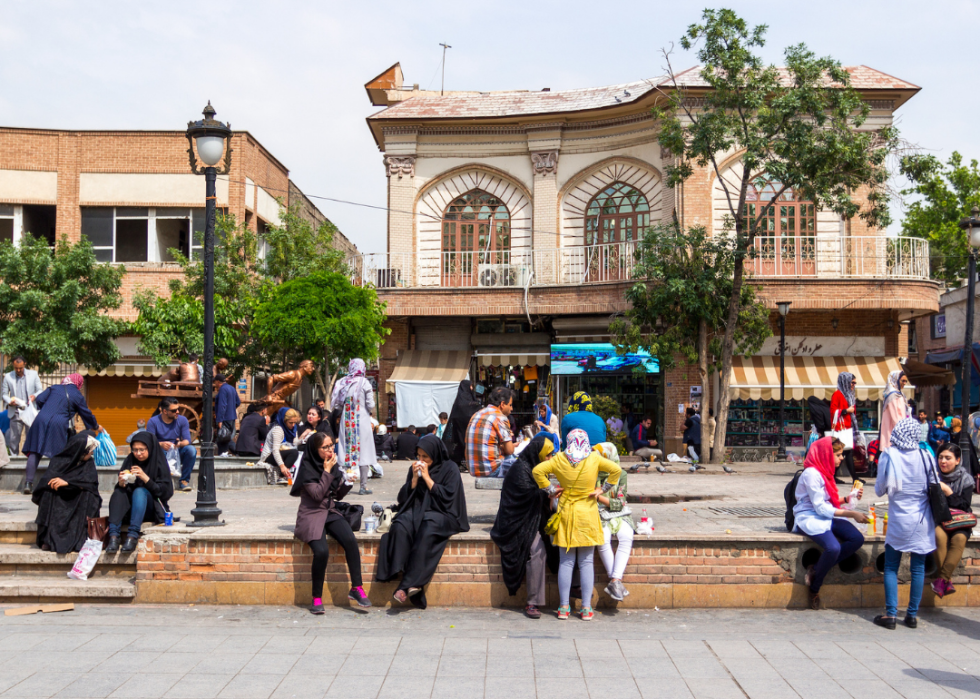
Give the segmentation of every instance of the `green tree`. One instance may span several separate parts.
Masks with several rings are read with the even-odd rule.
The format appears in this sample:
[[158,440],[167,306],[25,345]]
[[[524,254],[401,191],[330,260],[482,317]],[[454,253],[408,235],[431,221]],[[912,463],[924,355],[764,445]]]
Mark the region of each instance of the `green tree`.
[[929,240],[930,266],[933,278],[943,281],[948,285],[953,285],[965,278],[969,249],[967,238],[958,225],[961,219],[971,215],[971,208],[980,205],[980,172],[977,159],[965,164],[960,153],[954,151],[945,165],[933,155],[912,155],[901,159],[900,170],[912,183],[911,187],[902,191],[902,196],[916,195],[921,198],[909,205],[902,224],[903,234]]
[[[882,227],[889,224],[886,159],[899,143],[897,133],[893,128],[864,129],[871,108],[851,86],[850,75],[833,57],[818,57],[801,43],[785,49],[785,68],[767,65],[752,51],[765,45],[766,25],[749,28],[746,22],[729,9],[709,10],[702,12],[703,24],[692,24],[679,42],[685,50],[696,50],[701,82],[691,89],[680,85],[665,53],[674,89],[665,94],[665,103],[653,110],[661,126],[659,143],[673,154],[676,162],[667,169],[666,184],[672,187],[692,176],[696,166],[714,171],[724,195],[727,211],[725,234],[734,237],[735,266],[721,344],[721,391],[714,447],[721,452],[726,436],[731,370],[743,300],[744,264],[765,218],[783,193],[792,187],[797,197],[846,217],[859,216],[870,225]],[[763,173],[777,184],[771,199],[747,211],[746,200],[750,184]],[[721,177],[722,164],[734,153],[742,166],[729,177]],[[851,195],[860,189],[866,192],[863,204]]]
[[339,368],[352,357],[359,357],[369,362],[377,358],[380,346],[390,331],[382,326],[386,319],[385,304],[378,301],[374,288],[353,286],[346,275],[336,272],[320,271],[276,285],[264,286],[252,323],[252,332],[259,343],[293,348],[297,358],[313,358],[320,360],[320,372],[316,377],[326,395]]
[[28,235],[18,247],[9,242],[0,243],[0,353],[24,355],[29,365],[36,366],[43,372],[54,372],[62,362],[80,364],[100,370],[117,361],[121,356],[114,340],[127,331],[128,323],[110,317],[109,313],[118,309],[123,301],[120,292],[124,271],[122,267],[98,263],[90,242],[73,243],[60,239],[53,251],[45,240]]
[[261,237],[267,248],[263,271],[266,277],[285,282],[321,271],[336,272],[346,272],[344,253],[333,246],[337,228],[327,220],[317,228],[299,214],[299,207],[281,208],[280,225],[268,227]]
[[[692,227],[685,233],[675,224],[664,224],[647,229],[637,249],[636,283],[625,292],[632,308],[610,325],[617,344],[627,351],[647,350],[657,359],[662,370],[671,368],[679,356],[691,364],[696,364],[704,392],[702,400],[705,405],[710,405],[710,372],[718,368],[717,357],[721,357],[726,315],[733,291],[734,275],[737,257],[734,239],[729,236],[710,236],[704,227]],[[739,312],[734,340],[737,355],[753,355],[771,333],[768,309],[756,299],[757,286],[744,283],[740,291]]]

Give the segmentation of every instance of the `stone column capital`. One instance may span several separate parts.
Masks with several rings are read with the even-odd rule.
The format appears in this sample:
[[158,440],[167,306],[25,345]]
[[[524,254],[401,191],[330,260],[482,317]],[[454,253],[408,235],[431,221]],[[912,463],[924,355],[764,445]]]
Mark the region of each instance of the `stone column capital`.
[[559,150],[549,150],[545,151],[530,152],[534,174],[538,175],[553,174],[556,172],[559,155]]
[[399,178],[406,176],[414,177],[415,171],[416,156],[385,156],[384,161],[386,168],[386,173],[387,177],[397,176]]

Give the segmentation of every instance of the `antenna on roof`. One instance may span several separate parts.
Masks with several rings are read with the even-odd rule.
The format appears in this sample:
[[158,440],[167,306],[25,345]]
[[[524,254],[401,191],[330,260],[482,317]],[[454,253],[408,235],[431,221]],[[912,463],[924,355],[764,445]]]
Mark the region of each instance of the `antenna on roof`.
[[441,89],[440,91],[441,97],[444,93],[445,62],[446,50],[452,47],[445,42],[438,44],[443,47],[442,68],[442,76]]

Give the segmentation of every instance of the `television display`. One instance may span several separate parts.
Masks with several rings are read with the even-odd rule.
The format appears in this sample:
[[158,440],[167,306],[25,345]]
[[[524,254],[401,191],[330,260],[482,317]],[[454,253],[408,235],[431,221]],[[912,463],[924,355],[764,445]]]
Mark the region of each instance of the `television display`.
[[581,344],[551,344],[551,374],[556,375],[590,375],[631,374],[641,370],[647,373],[657,373],[659,369],[658,361],[645,351],[621,355],[617,354],[615,346],[609,343],[585,343]]

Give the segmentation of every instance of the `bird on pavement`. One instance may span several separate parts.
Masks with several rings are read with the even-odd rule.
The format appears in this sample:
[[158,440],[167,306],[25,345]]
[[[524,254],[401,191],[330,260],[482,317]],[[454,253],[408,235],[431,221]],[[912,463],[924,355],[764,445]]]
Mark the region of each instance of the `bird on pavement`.
[[736,471],[725,464],[723,467],[723,471],[726,473],[731,474],[736,473]]
[[669,471],[662,465],[658,465],[657,464],[656,469],[659,473],[666,473]]
[[693,463],[688,470],[692,473],[696,472],[698,469],[697,465],[693,465]]

